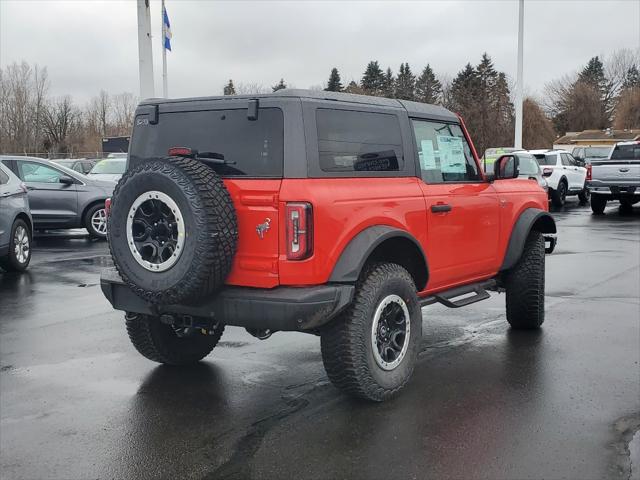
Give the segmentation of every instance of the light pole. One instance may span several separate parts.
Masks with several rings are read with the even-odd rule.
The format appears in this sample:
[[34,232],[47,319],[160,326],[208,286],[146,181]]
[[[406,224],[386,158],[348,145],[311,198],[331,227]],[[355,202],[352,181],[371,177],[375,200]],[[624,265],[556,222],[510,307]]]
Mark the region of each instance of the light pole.
[[514,147],[518,149],[522,148],[523,107],[523,31],[524,9],[524,0],[519,0],[519,13],[518,36],[518,47],[517,70],[516,90],[515,101],[515,132]]
[[139,53],[140,96],[142,99],[154,97],[154,80],[152,52],[151,33],[151,26],[149,0],[137,0],[138,39]]

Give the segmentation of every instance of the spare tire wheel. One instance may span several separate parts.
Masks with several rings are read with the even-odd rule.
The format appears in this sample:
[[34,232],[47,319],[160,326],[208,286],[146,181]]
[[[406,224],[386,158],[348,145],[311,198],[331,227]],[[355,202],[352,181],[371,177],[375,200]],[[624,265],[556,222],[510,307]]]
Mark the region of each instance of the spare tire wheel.
[[221,179],[211,168],[192,158],[166,157],[146,161],[125,173],[114,190],[108,228],[108,240],[114,263],[122,278],[137,295],[150,302],[161,304],[171,304],[206,296],[221,287],[230,271],[236,250],[238,233],[236,213],[230,195]]

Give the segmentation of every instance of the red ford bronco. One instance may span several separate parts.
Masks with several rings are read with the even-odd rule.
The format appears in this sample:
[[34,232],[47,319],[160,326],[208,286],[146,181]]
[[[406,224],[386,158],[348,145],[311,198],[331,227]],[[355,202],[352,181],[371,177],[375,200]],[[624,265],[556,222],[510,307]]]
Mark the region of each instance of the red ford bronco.
[[262,340],[277,331],[298,331],[320,335],[323,361],[330,381],[351,394],[378,402],[400,391],[412,375],[422,336],[422,306],[438,302],[454,309],[488,298],[487,290],[506,291],[506,317],[512,328],[538,328],[544,321],[545,252],[554,250],[556,226],[548,210],[546,194],[535,181],[518,181],[518,158],[509,154],[497,159],[494,175],[484,173],[462,119],[443,107],[406,101],[329,92],[286,90],[267,95],[143,101],[136,112],[127,168],[113,195],[108,221],[108,239],[115,267],[102,273],[102,290],[115,309],[126,311],[126,327],[133,345],[145,357],[164,364],[185,365],[200,361],[216,347],[226,325],[243,327]]

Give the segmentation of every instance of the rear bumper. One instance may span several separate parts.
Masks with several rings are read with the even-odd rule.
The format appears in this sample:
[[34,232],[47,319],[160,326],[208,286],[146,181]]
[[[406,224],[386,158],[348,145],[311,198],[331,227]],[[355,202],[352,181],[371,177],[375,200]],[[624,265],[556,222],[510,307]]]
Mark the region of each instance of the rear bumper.
[[640,196],[640,184],[617,184],[601,181],[591,181],[586,184],[591,194],[607,195],[613,198],[618,198],[621,196]]
[[103,269],[101,280],[101,287],[105,296],[116,310],[153,315],[176,314],[220,321],[228,325],[250,328],[289,331],[313,330],[328,322],[344,309],[352,300],[355,286],[342,284],[330,284],[308,287],[279,287],[271,289],[263,289],[236,287],[225,287],[210,298],[199,304],[157,305],[149,303],[134,294],[124,282],[114,268]]

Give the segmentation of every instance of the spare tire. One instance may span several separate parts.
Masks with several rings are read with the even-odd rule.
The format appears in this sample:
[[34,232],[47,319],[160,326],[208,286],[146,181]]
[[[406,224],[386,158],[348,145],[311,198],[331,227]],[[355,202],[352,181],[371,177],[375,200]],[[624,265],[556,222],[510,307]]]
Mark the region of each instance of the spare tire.
[[137,295],[150,302],[160,304],[173,304],[186,301],[196,301],[220,288],[230,271],[236,250],[238,233],[236,213],[230,195],[221,179],[211,168],[192,158],[166,157],[145,161],[124,174],[114,191],[108,223],[108,241],[113,261],[122,278]]

